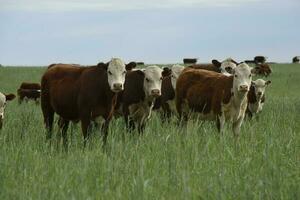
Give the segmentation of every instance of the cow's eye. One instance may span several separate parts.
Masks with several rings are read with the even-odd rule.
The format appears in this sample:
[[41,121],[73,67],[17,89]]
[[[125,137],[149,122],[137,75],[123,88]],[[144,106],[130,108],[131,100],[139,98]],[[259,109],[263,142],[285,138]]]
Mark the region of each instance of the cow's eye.
[[233,76],[237,78],[239,76],[235,75]]
[[110,71],[107,72],[109,73],[107,74],[112,75],[112,72]]
[[147,77],[146,80],[147,82],[151,82],[150,81]]

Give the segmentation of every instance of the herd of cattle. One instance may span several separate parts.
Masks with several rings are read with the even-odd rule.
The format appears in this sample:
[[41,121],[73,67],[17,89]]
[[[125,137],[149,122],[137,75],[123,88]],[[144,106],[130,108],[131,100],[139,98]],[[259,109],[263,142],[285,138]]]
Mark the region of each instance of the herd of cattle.
[[[208,120],[214,120],[219,131],[223,133],[225,122],[231,122],[235,137],[239,135],[241,125],[246,114],[250,117],[260,112],[265,102],[265,89],[272,82],[261,79],[252,80],[253,75],[261,74],[267,77],[271,72],[270,66],[264,63],[252,68],[246,62],[238,63],[230,58],[220,62],[214,59],[211,64],[196,64],[188,66],[175,65],[161,69],[158,65],[153,65],[142,68],[136,68],[137,64],[133,62],[126,64],[119,58],[113,58],[107,63],[100,63],[94,66],[84,66],[73,64],[53,64],[48,67],[41,79],[41,83],[22,83],[17,92],[19,103],[32,99],[38,104],[40,102],[47,133],[46,138],[51,139],[55,112],[59,116],[58,125],[60,130],[58,135],[62,136],[64,145],[67,145],[67,130],[70,122],[76,123],[80,121],[85,144],[89,136],[91,122],[102,125],[103,139],[104,144],[107,138],[109,123],[113,118],[124,117],[127,130],[132,131],[136,129],[139,133],[143,132],[147,122],[150,118],[153,111],[159,112],[163,121],[167,120],[173,115],[178,117],[179,124],[184,125],[189,119]],[[5,95],[0,92],[0,129],[2,125],[6,102],[15,98],[14,94]]]

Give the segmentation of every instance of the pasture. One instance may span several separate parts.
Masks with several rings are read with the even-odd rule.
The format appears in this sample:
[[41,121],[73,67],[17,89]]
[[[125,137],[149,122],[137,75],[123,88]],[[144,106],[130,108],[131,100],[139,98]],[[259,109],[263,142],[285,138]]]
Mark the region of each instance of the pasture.
[[[95,131],[85,150],[83,150],[82,137],[79,124],[70,126],[68,133],[69,137],[69,152],[63,151],[60,145],[57,149],[54,136],[52,146],[45,142],[45,132],[41,109],[32,102],[20,104],[16,101],[8,102],[3,128],[0,134],[0,199],[300,199],[300,65],[292,64],[272,64],[273,74],[268,78],[272,83],[266,92],[266,104],[258,120],[244,120],[239,139],[235,140],[229,126],[223,136],[219,135],[214,123],[195,121],[190,121],[186,129],[175,126],[176,118],[172,118],[170,123],[162,123],[157,113],[154,114],[147,126],[144,135],[126,134],[124,120],[120,118],[111,122],[107,146],[103,151],[99,131]],[[25,81],[38,82],[45,68],[31,67],[0,68],[0,91],[6,93],[15,93],[21,82]]]

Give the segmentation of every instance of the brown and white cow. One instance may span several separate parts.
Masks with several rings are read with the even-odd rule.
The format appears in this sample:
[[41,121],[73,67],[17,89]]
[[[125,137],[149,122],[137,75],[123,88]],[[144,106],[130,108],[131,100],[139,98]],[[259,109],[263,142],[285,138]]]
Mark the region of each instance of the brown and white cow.
[[265,102],[265,90],[267,87],[267,86],[271,84],[271,82],[270,80],[266,81],[262,79],[258,79],[254,81],[252,81],[251,85],[250,90],[248,93],[248,100],[247,113],[250,118],[254,117],[252,116],[262,111],[263,106]]
[[4,117],[4,113],[6,105],[6,102],[9,101],[13,100],[15,97],[15,95],[13,94],[4,94],[0,92],[0,129],[2,129]]
[[121,106],[122,111],[126,124],[127,130],[132,131],[137,127],[139,133],[142,133],[145,127],[146,123],[151,116],[151,114],[154,104],[155,99],[161,95],[162,73],[163,70],[157,66],[149,66],[141,70],[135,70],[127,73],[124,87],[124,91],[119,95],[118,100],[121,103],[117,103]]
[[255,74],[260,75],[262,75],[266,77],[269,76],[272,72],[272,70],[269,64],[265,63],[262,64],[256,63],[255,72]]
[[176,107],[179,115],[179,119],[186,121],[191,113],[197,113],[196,115],[199,119],[208,120],[216,120],[219,131],[223,132],[225,121],[231,121],[233,125],[233,131],[235,135],[239,134],[241,125],[243,121],[247,107],[247,94],[250,88],[252,78],[251,69],[247,64],[242,63],[233,69],[233,75],[229,76],[226,76],[220,73],[204,70],[190,70],[182,73],[177,80],[176,91]]
[[176,83],[178,78],[181,73],[185,68],[184,66],[178,65],[174,65],[170,68],[164,68],[164,70],[162,74],[163,76],[161,91],[161,97],[157,98],[155,102],[154,109],[160,109],[161,107],[162,113],[162,120],[164,120],[170,118],[172,113],[176,113],[175,100],[175,93]]
[[[42,78],[41,83],[42,88],[41,95],[41,105],[45,124],[48,131],[47,138],[51,138],[52,132],[54,113],[56,113],[62,118],[62,134],[65,147],[67,143],[67,137],[66,132],[68,127],[69,121],[81,121],[82,132],[84,139],[84,146],[89,136],[88,128],[90,124],[91,120],[95,120],[101,116],[105,121],[102,127],[103,133],[103,142],[106,143],[109,123],[113,115],[116,103],[117,93],[123,90],[124,86],[126,71],[126,64],[120,59],[113,57],[109,63],[100,63],[96,66],[84,67],[71,67],[53,66],[46,71]],[[130,63],[134,65],[136,63]]]

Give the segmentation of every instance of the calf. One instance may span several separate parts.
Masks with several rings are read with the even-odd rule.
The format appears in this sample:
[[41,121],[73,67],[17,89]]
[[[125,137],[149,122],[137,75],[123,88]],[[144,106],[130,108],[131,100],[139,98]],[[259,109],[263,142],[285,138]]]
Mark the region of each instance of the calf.
[[35,101],[37,105],[39,102],[41,90],[29,89],[23,89],[19,88],[17,91],[19,105],[20,104],[24,101],[22,100],[26,100],[26,101],[31,99]]
[[39,83],[35,83],[23,82],[22,84],[21,82],[20,89],[28,89],[37,90],[41,90],[41,85]]
[[223,132],[225,121],[231,121],[233,125],[233,131],[236,136],[239,134],[241,125],[242,124],[247,106],[247,94],[250,88],[252,78],[251,69],[247,64],[241,62],[233,71],[233,75],[229,76],[214,72],[205,70],[190,70],[182,73],[177,80],[176,91],[176,108],[178,112],[180,120],[188,121],[189,113],[198,113],[197,115],[199,119],[208,120],[216,120],[219,131]]
[[6,102],[9,101],[13,100],[15,97],[15,95],[13,94],[7,94],[7,95],[0,92],[0,129],[2,129],[4,117],[4,113],[6,105]]
[[150,118],[155,99],[161,95],[162,74],[162,70],[157,66],[149,66],[142,70],[135,70],[127,73],[124,87],[124,91],[120,94],[118,99],[122,108],[122,112],[126,123],[127,130],[132,131],[137,126],[139,133],[142,133],[145,127],[147,120]]
[[252,117],[252,116],[260,112],[261,112],[263,106],[265,101],[265,90],[267,86],[271,84],[271,81],[265,81],[262,79],[258,79],[254,81],[252,81],[249,93],[248,94],[248,99],[247,114],[251,119]]
[[[105,121],[102,127],[103,133],[103,142],[106,143],[109,123],[112,117],[114,111],[117,95],[117,93],[123,90],[124,86],[126,71],[126,66],[122,60],[117,58],[112,58],[109,63],[100,63],[96,66],[80,67],[53,66],[48,69],[43,76],[41,82],[42,89],[41,94],[41,106],[47,131],[47,138],[50,139],[52,135],[52,132],[54,113],[57,113],[61,119],[60,123],[62,130],[63,141],[65,146],[67,145],[67,137],[66,132],[68,127],[69,121],[81,121],[81,126],[84,139],[84,146],[89,136],[88,128],[90,124],[91,120],[95,120],[100,117]],[[135,63],[131,63],[131,65],[135,65]]]

